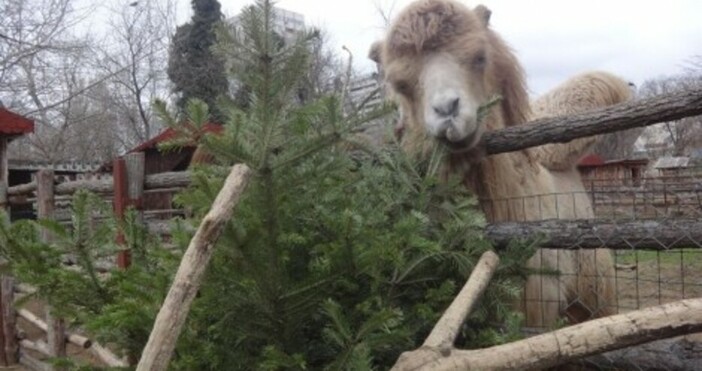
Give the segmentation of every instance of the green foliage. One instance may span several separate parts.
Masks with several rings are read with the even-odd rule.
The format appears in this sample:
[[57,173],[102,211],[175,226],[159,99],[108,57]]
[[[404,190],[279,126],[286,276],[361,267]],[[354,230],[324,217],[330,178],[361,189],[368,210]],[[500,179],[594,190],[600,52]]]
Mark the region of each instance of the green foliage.
[[[301,106],[294,101],[295,90],[308,59],[308,44],[315,39],[313,34],[302,34],[296,42],[285,45],[277,43],[269,22],[271,4],[262,0],[242,13],[243,32],[223,41],[230,57],[255,65],[234,78],[248,85],[250,102],[245,111],[233,103],[219,107],[227,114],[222,134],[205,136],[202,144],[215,158],[215,164],[197,170],[192,188],[177,200],[200,217],[209,209],[232,163],[246,163],[256,173],[218,244],[208,275],[192,310],[186,331],[180,338],[173,369],[317,369],[342,370],[383,369],[394,363],[400,352],[418,347],[465,281],[481,254],[491,247],[482,237],[483,217],[476,209],[476,200],[467,193],[458,179],[440,179],[443,152],[439,146],[429,158],[422,160],[411,159],[394,146],[376,152],[353,144],[353,132],[363,123],[385,112],[344,115],[338,98],[330,95]],[[509,309],[518,291],[520,249],[514,258],[507,257],[475,318],[481,322],[464,333],[463,344],[497,342],[511,337],[515,333],[482,331],[504,320],[515,321]]]
[[[481,235],[485,221],[459,179],[442,177],[443,148],[437,146],[427,158],[413,159],[392,145],[377,151],[365,147],[353,137],[359,126],[386,113],[386,108],[373,112],[344,114],[338,96],[326,96],[302,105],[293,98],[309,59],[309,44],[316,39],[314,33],[302,34],[295,42],[280,45],[272,31],[270,1],[258,1],[241,14],[242,33],[222,40],[229,56],[250,65],[234,78],[248,86],[246,110],[231,102],[218,106],[225,118],[222,134],[203,136],[201,143],[214,157],[214,163],[194,170],[193,185],[176,200],[193,213],[196,224],[211,206],[232,163],[246,163],[255,174],[218,243],[204,283],[192,307],[170,367],[175,370],[301,370],[305,369],[350,370],[388,369],[402,352],[419,346],[463,284],[482,253],[491,248]],[[74,202],[75,227],[72,231],[47,222],[40,223],[58,236],[52,245],[37,239],[38,224],[20,223],[0,228],[3,248],[19,278],[40,288],[40,294],[76,324],[84,325],[105,341],[111,341],[138,356],[173,274],[178,256],[165,251],[129,218],[122,226],[110,220],[92,227],[88,220],[98,202],[81,193]],[[459,346],[489,345],[515,338],[520,319],[508,309],[516,299],[524,260],[533,253],[533,248],[516,245],[502,255],[502,263],[485,296],[463,330]],[[91,267],[103,254],[114,255],[113,235],[121,227],[134,254],[134,267],[101,277]],[[189,123],[179,128],[184,136],[195,138],[208,118],[210,102],[191,100],[187,112]],[[60,268],[60,257],[70,252],[77,256],[79,270],[70,273]],[[171,242],[182,249],[191,237],[179,228]]]
[[186,104],[190,99],[197,98],[205,102],[213,109],[214,118],[218,123],[222,116],[216,108],[215,103],[220,96],[227,93],[228,85],[223,60],[211,51],[217,41],[215,29],[222,19],[220,4],[217,0],[192,0],[193,16],[191,21],[180,26],[176,30],[170,50],[167,73],[170,79],[175,85],[174,90],[180,95],[177,104],[181,112],[186,111]]
[[[51,307],[54,314],[67,320],[69,326],[81,326],[102,342],[115,344],[133,357],[139,355],[148,338],[153,321],[168,288],[179,257],[166,250],[138,224],[135,212],[128,212],[124,222],[119,223],[110,217],[111,211],[100,198],[87,192],[79,191],[74,195],[72,205],[72,226],[65,226],[51,220],[21,221],[12,224],[0,223],[0,254],[8,260],[12,273],[21,281],[37,288],[36,296],[46,301]],[[114,241],[118,229],[124,232],[128,247],[132,250],[132,266],[125,270],[111,269],[105,272],[106,263],[113,259],[122,247],[116,245]],[[39,237],[41,233],[50,233],[51,243],[45,242]],[[74,262],[70,270],[63,265],[66,259]],[[105,218],[98,223],[96,218]]]

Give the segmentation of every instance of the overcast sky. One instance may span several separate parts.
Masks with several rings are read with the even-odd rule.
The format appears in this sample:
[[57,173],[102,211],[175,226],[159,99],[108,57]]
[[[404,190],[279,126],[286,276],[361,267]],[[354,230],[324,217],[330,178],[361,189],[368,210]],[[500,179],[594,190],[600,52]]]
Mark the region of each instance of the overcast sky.
[[[615,73],[639,85],[648,78],[681,73],[687,61],[693,56],[702,54],[702,0],[639,1],[609,0],[568,1],[562,0],[483,0],[478,2],[463,2],[472,7],[481,3],[487,5],[493,12],[491,22],[493,27],[514,48],[528,75],[530,89],[536,94],[544,92],[569,76],[585,70],[602,69]],[[276,6],[304,14],[307,25],[320,26],[328,30],[337,48],[346,45],[354,54],[354,64],[356,68],[371,72],[372,65],[366,58],[369,45],[384,34],[384,20],[377,8],[394,15],[411,0],[279,0]],[[242,0],[220,0],[224,14],[230,16],[237,14],[242,7],[253,2]],[[179,15],[185,20],[190,16],[189,1],[184,1]]]

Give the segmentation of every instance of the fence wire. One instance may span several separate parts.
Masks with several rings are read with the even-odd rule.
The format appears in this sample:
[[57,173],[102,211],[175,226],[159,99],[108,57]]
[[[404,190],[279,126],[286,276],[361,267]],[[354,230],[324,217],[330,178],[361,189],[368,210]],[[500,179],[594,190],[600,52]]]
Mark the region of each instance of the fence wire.
[[[556,312],[564,323],[573,323],[689,298],[702,297],[702,240],[693,239],[689,230],[677,226],[675,220],[702,220],[702,177],[666,177],[623,182],[619,180],[585,180],[586,191],[573,193],[549,194],[492,200],[482,200],[480,204],[488,218],[500,216],[498,220],[516,222],[555,219],[569,220],[582,219],[606,220],[610,224],[647,220],[666,221],[667,231],[643,228],[641,235],[629,237],[621,243],[623,233],[617,233],[617,227],[581,231],[580,240],[601,241],[600,246],[583,248],[577,244],[559,249],[540,249],[530,262],[543,272],[531,276],[531,285],[538,285],[537,292],[530,294],[529,281],[522,299],[526,310],[527,326],[546,330],[562,324],[551,321],[549,316]],[[628,369],[651,369],[651,364],[657,362],[630,349],[601,356],[598,362]],[[668,362],[656,364],[657,369],[671,370],[690,369],[702,369],[702,358],[697,368]],[[687,348],[702,350],[702,333],[683,339],[694,344]],[[680,238],[673,243],[660,241],[660,232],[673,233]],[[614,267],[603,265],[609,255],[613,259]],[[616,251],[609,248],[615,237],[618,241]],[[655,241],[658,249],[651,248],[651,241]],[[672,343],[666,347],[680,346]],[[647,247],[641,248],[645,240]]]

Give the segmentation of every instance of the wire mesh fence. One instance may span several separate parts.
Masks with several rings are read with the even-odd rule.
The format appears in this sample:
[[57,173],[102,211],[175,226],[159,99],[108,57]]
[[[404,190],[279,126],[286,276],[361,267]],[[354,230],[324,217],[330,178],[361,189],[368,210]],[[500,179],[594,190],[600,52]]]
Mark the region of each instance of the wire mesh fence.
[[[525,296],[525,308],[541,306],[535,313],[544,317],[556,310],[560,315],[575,322],[590,318],[629,311],[692,297],[702,297],[702,241],[697,233],[692,234],[686,221],[702,219],[702,176],[687,174],[683,176],[671,176],[642,178],[633,183],[630,179],[585,179],[586,190],[581,192],[536,195],[493,200],[481,200],[482,211],[492,220],[519,222],[554,219],[569,220],[587,219],[607,222],[609,227],[572,231],[578,234],[569,245],[556,252],[541,248],[531,262],[540,264],[543,271],[555,270],[557,272],[538,275],[538,293]],[[550,327],[552,322],[536,318],[529,321],[537,327]],[[642,222],[635,235],[628,230],[624,233],[624,224],[630,226],[632,222]],[[666,221],[660,224],[646,224],[647,221]],[[553,283],[553,275],[558,276],[558,283]],[[662,239],[663,234],[674,238]]]
[[[540,248],[529,263],[536,271],[527,281],[522,300],[527,326],[540,333],[561,325],[631,311],[684,299],[702,297],[702,235],[699,230],[702,219],[702,175],[685,175],[632,179],[586,179],[584,192],[538,195],[492,200],[481,200],[480,205],[489,219],[526,225],[541,220],[560,219],[551,225],[563,235],[571,235],[559,249]],[[702,368],[702,333],[672,340],[661,341],[608,353],[581,361],[574,369],[693,370]],[[590,223],[566,223],[574,220],[588,220]],[[538,241],[538,231],[531,236]]]

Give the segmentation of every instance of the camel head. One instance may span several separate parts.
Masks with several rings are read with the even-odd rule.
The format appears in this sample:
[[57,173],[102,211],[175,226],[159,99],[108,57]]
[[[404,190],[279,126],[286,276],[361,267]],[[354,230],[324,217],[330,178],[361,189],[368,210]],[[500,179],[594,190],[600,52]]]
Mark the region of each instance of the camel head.
[[397,103],[400,111],[400,126],[406,131],[420,130],[426,135],[462,148],[471,148],[477,145],[487,126],[479,121],[478,109],[496,95],[512,102],[504,103],[500,122],[489,124],[487,130],[523,122],[528,111],[528,100],[521,68],[509,49],[489,27],[490,11],[481,5],[471,9],[453,0],[418,0],[404,9],[393,22],[384,40],[374,43],[369,54],[383,72],[386,87],[390,90],[388,96]]

